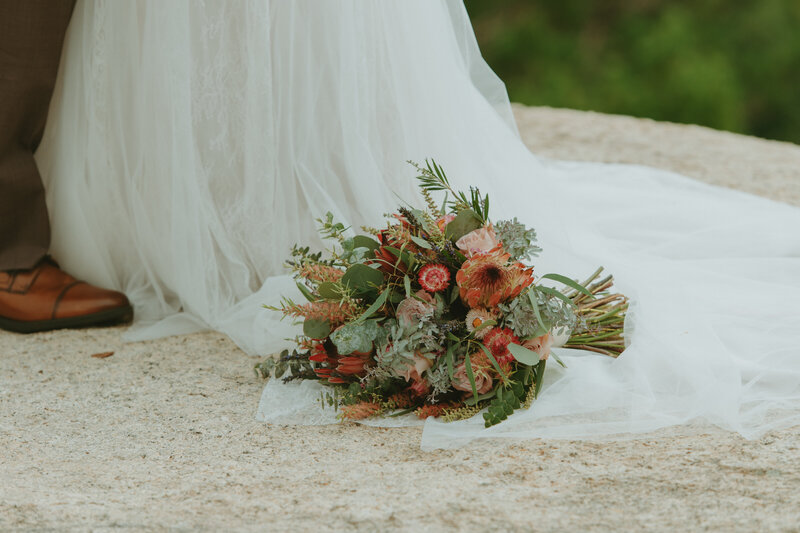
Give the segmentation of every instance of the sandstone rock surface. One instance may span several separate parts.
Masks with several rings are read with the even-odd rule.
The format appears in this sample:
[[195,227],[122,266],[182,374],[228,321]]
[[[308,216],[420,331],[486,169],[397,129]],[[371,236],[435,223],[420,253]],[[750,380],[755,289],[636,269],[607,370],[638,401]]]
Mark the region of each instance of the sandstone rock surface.
[[[205,333],[132,344],[121,343],[119,328],[53,332],[27,336],[0,333],[0,530],[106,530],[379,531],[631,531],[797,531],[800,523],[800,428],[775,432],[753,442],[729,433],[680,437],[667,432],[639,441],[598,443],[568,442],[481,443],[462,449],[429,453],[419,451],[420,429],[382,429],[350,425],[288,428],[270,427],[253,420],[263,383],[251,371],[256,359],[244,355],[224,335]],[[522,136],[533,151],[554,158],[640,163],[681,172],[694,178],[800,205],[800,147],[688,126],[576,111],[514,106]],[[110,350],[115,354],[104,359],[90,356]]]

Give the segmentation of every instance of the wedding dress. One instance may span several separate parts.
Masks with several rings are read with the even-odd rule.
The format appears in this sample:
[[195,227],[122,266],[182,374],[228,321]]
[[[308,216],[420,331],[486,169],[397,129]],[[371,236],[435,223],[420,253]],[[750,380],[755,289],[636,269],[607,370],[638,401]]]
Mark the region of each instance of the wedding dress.
[[[617,360],[580,352],[563,352],[567,370],[549,364],[545,388],[532,408],[486,431],[479,419],[450,424],[428,421],[422,438],[424,447],[454,446],[482,437],[594,438],[635,435],[668,426],[687,427],[698,420],[751,437],[800,422],[800,209],[646,167],[549,161],[532,155],[519,140],[503,85],[482,60],[464,7],[456,1],[321,1],[79,0],[68,35],[47,131],[37,159],[45,179],[53,228],[53,253],[68,271],[97,284],[125,291],[134,303],[138,319],[126,336],[132,341],[211,328],[226,333],[249,354],[268,354],[288,345],[295,327],[262,307],[296,291],[281,264],[293,243],[317,244],[314,219],[330,211],[351,226],[375,225],[403,199],[417,201],[412,170],[404,161],[434,157],[462,189],[473,183],[492,196],[493,219],[516,217],[538,230],[544,251],[535,269],[584,276],[601,264],[616,275],[618,288],[633,299],[626,332],[630,348]],[[265,392],[258,416],[272,422],[311,422],[303,416],[319,411],[312,383],[292,388],[272,381]]]

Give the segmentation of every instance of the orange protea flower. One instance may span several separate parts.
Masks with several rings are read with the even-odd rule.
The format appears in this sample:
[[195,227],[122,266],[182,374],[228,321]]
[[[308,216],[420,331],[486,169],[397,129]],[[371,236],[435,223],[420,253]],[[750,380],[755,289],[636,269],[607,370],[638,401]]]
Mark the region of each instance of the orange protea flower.
[[338,282],[345,273],[341,270],[331,266],[318,264],[304,265],[299,271],[299,275],[304,278],[317,283],[328,282]]
[[372,402],[360,402],[356,404],[344,406],[340,408],[340,418],[344,420],[362,420],[380,414],[383,410],[380,404]]
[[470,308],[483,307],[493,307],[518,296],[522,290],[532,284],[534,280],[532,269],[519,262],[509,262],[510,254],[506,253],[500,245],[490,251],[474,255],[463,264],[456,275],[456,282],[460,290],[460,297]]

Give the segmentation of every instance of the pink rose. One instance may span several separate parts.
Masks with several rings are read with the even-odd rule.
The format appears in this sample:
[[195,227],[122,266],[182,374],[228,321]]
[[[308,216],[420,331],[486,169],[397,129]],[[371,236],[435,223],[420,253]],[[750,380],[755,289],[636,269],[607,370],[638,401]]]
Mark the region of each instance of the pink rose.
[[500,244],[492,225],[475,230],[463,236],[456,241],[456,245],[468,258],[478,253],[489,252]]
[[427,370],[432,366],[432,360],[425,356],[427,355],[434,356],[432,354],[424,354],[414,353],[413,364],[409,365],[405,371],[398,374],[407,381],[418,381],[422,380],[422,373]]
[[[467,374],[465,363],[462,363],[455,368],[452,383],[453,387],[457,390],[468,392],[472,392],[471,384]],[[492,389],[493,383],[492,377],[487,375],[483,372],[474,372],[474,378],[476,387],[478,394],[484,394],[488,392]]]
[[539,354],[541,360],[547,360],[554,343],[554,337],[549,333],[548,333],[539,337],[525,341],[522,345],[526,348]]
[[428,315],[433,312],[434,308],[433,304],[434,300],[430,294],[425,291],[421,290],[415,294],[417,298],[409,297],[400,302],[396,310],[396,316],[402,325],[414,325],[418,323],[421,318]]
[[415,297],[419,298],[432,305],[434,304],[435,300],[433,295],[424,290],[420,290],[415,293]]
[[447,225],[455,219],[455,215],[451,214],[447,214],[437,219],[437,225],[440,231],[444,232]]

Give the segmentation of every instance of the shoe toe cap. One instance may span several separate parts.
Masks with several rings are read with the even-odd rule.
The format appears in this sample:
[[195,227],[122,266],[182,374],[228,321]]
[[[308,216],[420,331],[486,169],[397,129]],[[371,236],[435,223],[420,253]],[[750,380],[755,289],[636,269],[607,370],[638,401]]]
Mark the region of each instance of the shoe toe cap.
[[82,282],[69,287],[62,295],[54,311],[54,318],[67,318],[90,315],[118,310],[122,311],[130,309],[131,305],[127,297],[122,293],[97,287]]

